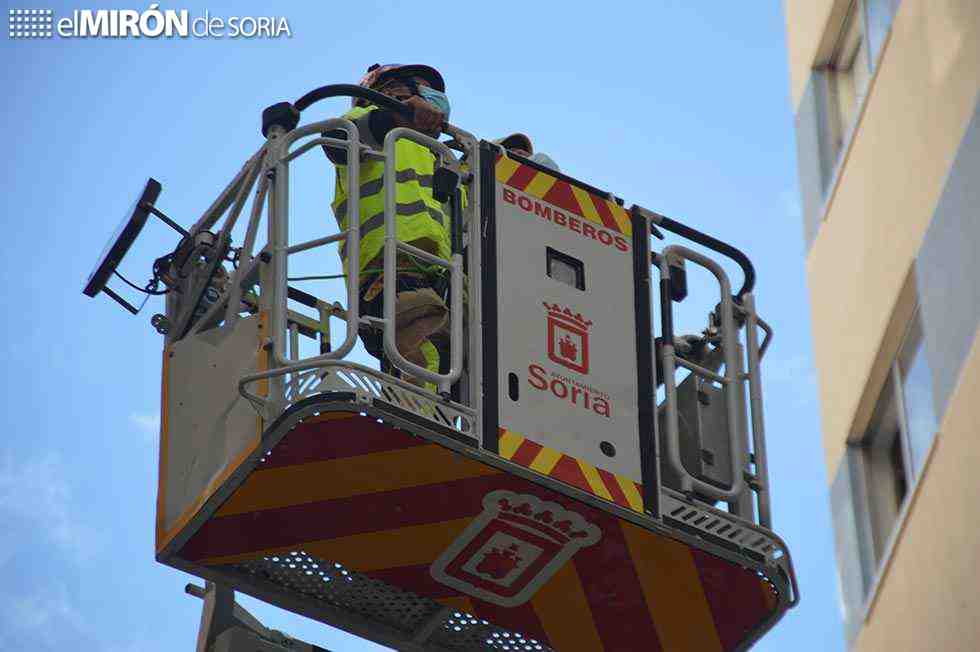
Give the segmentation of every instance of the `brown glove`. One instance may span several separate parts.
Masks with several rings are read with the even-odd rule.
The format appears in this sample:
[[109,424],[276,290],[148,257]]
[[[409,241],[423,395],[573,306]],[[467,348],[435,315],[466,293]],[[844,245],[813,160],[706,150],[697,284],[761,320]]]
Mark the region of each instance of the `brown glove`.
[[419,96],[412,96],[402,101],[414,109],[414,118],[410,121],[401,116],[396,114],[395,121],[398,126],[410,127],[425,134],[435,137],[441,132],[442,126],[445,121],[445,115],[439,111]]

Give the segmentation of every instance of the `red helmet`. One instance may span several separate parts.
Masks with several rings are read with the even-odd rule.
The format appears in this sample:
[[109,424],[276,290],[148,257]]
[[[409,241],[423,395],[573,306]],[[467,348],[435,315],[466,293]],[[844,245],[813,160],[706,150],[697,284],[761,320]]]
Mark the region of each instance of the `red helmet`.
[[[417,76],[426,80],[432,88],[441,92],[445,92],[445,85],[442,75],[435,69],[429,66],[421,64],[372,64],[360,81],[358,85],[371,89],[375,88],[391,78]],[[355,100],[354,105],[358,104],[359,100]]]

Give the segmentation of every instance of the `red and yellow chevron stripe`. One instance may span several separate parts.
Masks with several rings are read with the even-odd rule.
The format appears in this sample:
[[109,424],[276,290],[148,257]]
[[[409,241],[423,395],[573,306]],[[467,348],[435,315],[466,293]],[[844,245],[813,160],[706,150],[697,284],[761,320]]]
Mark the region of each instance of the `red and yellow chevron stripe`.
[[617,474],[598,468],[583,460],[578,459],[534,442],[515,432],[504,428],[499,428],[498,448],[500,456],[542,474],[564,482],[628,509],[643,513],[642,485],[625,476]]
[[[241,572],[235,564],[298,550],[395,587],[437,601],[551,646],[558,651],[639,652],[686,650],[725,652],[738,648],[778,611],[778,597],[768,582],[757,573],[573,499],[357,413],[334,412],[307,419],[287,434],[253,470],[218,511],[192,535],[176,556],[192,566],[220,566],[227,573]],[[429,568],[482,512],[482,497],[499,490],[528,494],[572,510],[601,531],[599,542],[579,550],[522,604],[505,608],[437,582]],[[527,441],[507,433],[501,440],[511,459],[528,459],[526,465],[555,473],[562,460]],[[628,488],[594,470],[610,498],[616,485],[625,496]],[[579,476],[595,483],[595,475],[579,465]]]
[[630,217],[627,211],[615,202],[601,197],[548,173],[520,163],[511,157],[498,156],[495,171],[497,181],[525,193],[569,211],[604,228],[629,236],[632,232]]

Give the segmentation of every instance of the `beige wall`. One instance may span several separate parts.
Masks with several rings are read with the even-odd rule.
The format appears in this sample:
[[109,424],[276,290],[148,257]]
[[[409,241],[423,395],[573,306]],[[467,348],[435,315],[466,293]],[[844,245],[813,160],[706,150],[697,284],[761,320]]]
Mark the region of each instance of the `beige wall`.
[[980,338],[976,338],[961,373],[959,384],[950,401],[924,475],[917,489],[911,512],[891,557],[891,566],[903,570],[885,574],[867,620],[854,649],[860,652],[894,652],[940,650],[951,652],[974,652],[980,649],[980,597],[976,570],[980,565],[980,528],[973,517],[980,502],[980,443],[977,438],[980,426]]
[[[828,192],[823,220],[807,256],[815,361],[818,368],[823,440],[829,479],[835,476],[847,440],[861,436],[916,302],[914,262],[946,182],[947,175],[980,96],[980,0],[901,0],[864,108],[832,188]],[[980,566],[980,529],[972,518],[980,499],[980,338],[979,330],[945,410],[931,455],[854,647],[861,652],[944,650],[968,652],[980,649],[980,591],[975,570]],[[789,0],[785,3],[792,101],[798,107],[814,66],[827,57],[835,30],[850,0]]]
[[816,59],[821,40],[832,11],[840,0],[785,0],[784,5],[784,15],[787,27],[787,41],[789,61],[791,99],[794,107],[798,105],[809,77],[811,68]]
[[822,426],[827,467],[832,473],[837,466],[846,440],[864,429],[859,408],[866,387],[878,368],[889,363],[894,351],[880,345],[903,287],[980,91],[980,3],[975,0],[903,0],[893,22],[891,35],[854,138],[845,157],[836,187],[830,190],[826,215],[808,256],[807,271],[811,297],[815,357],[819,375]]

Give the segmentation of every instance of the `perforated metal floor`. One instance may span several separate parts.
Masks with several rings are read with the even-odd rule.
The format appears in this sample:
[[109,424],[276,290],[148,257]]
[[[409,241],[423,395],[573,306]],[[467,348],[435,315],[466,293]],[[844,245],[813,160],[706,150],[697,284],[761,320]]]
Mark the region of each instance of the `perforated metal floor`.
[[[468,613],[453,610],[438,602],[392,586],[386,583],[346,569],[341,564],[321,559],[300,550],[274,556],[266,556],[255,560],[229,565],[230,569],[252,575],[308,597],[314,598],[401,632],[408,638],[417,638],[419,633],[429,628],[432,632],[421,641],[439,649],[484,651],[553,652],[551,648],[537,641],[497,626]],[[441,620],[432,627],[434,618]]]

